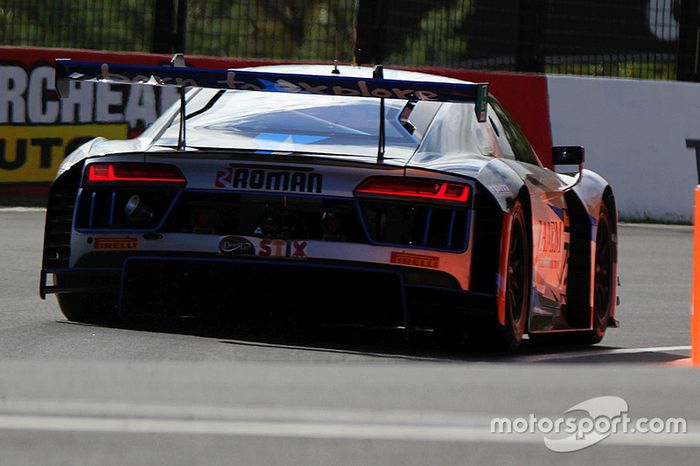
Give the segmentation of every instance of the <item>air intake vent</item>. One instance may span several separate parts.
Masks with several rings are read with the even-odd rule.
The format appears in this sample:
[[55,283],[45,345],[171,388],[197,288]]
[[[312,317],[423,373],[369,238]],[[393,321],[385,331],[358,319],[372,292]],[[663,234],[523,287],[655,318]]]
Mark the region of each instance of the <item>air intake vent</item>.
[[43,269],[65,268],[69,266],[71,232],[73,216],[77,193],[80,183],[83,164],[78,164],[63,174],[52,184],[49,194],[46,216],[44,244]]
[[456,206],[420,205],[414,201],[406,202],[377,199],[361,199],[360,203],[361,213],[366,227],[367,233],[373,242],[384,245],[427,248],[459,252],[466,250],[468,243],[467,235],[468,231],[470,211],[465,206]]

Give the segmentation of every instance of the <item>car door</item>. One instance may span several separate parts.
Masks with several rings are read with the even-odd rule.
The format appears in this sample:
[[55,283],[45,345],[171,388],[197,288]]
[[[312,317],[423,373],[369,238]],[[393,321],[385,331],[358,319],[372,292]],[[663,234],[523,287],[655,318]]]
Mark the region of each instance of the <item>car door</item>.
[[566,325],[566,295],[567,267],[569,251],[569,220],[564,190],[566,185],[558,175],[542,166],[529,143],[520,130],[518,126],[499,104],[493,99],[488,117],[503,155],[503,160],[523,178],[530,193],[532,216],[532,265],[533,291],[531,298],[530,329],[535,331],[559,328]]

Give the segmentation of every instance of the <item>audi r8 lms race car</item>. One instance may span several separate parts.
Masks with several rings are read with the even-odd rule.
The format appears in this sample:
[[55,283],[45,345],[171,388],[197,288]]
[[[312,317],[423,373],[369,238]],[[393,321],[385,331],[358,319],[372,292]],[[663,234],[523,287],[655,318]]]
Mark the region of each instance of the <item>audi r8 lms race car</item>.
[[510,350],[517,348],[527,333],[531,339],[557,337],[568,342],[597,343],[616,322],[617,222],[613,190],[601,176],[583,168],[584,154],[582,147],[554,147],[553,161],[563,174],[545,168],[506,109],[488,92],[488,86],[414,72],[345,66],[278,65],[237,70],[194,69],[182,66],[139,66],[58,60],[56,89],[65,96],[76,79],[180,87],[180,100],[138,138],[124,141],[92,140],[65,158],[51,187],[47,215],[40,295],[56,294],[62,311],[69,320],[100,323],[138,314],[190,315],[214,310],[260,312],[273,305],[337,323],[419,330],[464,331]]

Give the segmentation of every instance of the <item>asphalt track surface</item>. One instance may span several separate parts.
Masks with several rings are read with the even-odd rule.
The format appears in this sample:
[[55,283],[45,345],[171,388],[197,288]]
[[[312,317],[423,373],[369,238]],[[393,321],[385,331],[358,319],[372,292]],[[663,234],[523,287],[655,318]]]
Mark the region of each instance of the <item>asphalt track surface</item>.
[[[191,322],[168,323],[146,322],[125,329],[73,324],[63,318],[53,297],[42,302],[37,292],[44,213],[37,210],[4,210],[0,210],[0,465],[252,464],[281,465],[330,464],[576,464],[697,464],[700,453],[700,370],[670,364],[688,356],[692,241],[690,227],[626,225],[620,231],[621,290],[620,328],[609,331],[602,345],[584,348],[526,346],[518,355],[445,348],[426,335],[408,341],[393,333],[327,329],[306,330],[287,325],[252,330],[213,327]],[[542,434],[491,434],[489,421],[494,417],[557,417],[576,404],[598,396],[619,396],[628,401],[630,418],[683,417],[688,423],[688,434],[614,434],[596,445],[571,453],[554,453],[545,447]]]

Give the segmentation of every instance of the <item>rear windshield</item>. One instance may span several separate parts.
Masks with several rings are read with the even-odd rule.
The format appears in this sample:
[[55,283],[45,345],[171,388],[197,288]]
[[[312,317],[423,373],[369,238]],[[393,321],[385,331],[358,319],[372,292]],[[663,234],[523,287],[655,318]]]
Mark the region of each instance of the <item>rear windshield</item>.
[[[238,148],[262,151],[299,151],[325,153],[376,155],[379,131],[379,99],[369,98],[302,95],[236,91],[215,92],[205,104],[200,97],[197,108],[188,108],[187,127],[187,145],[191,147],[214,148]],[[385,103],[385,137],[387,154],[394,152],[414,152],[419,143],[415,128],[409,123],[410,109],[405,100],[387,99]],[[156,142],[161,145],[175,145],[178,133],[178,119]]]

